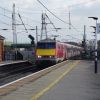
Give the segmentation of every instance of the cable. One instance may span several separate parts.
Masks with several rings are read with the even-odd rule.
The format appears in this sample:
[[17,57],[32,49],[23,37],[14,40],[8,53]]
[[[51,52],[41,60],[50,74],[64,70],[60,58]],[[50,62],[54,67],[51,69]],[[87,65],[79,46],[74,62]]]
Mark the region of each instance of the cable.
[[70,24],[73,28],[74,29],[78,32],[82,32],[76,29],[78,28],[75,28],[70,22]]
[[18,13],[20,20],[21,18],[22,25],[24,25],[24,27],[27,33],[28,33],[28,31],[21,17],[19,13]]
[[50,25],[51,23],[56,31],[57,31],[57,29],[50,19],[46,13],[46,16],[50,22]]
[[12,11],[4,8],[0,6],[0,8],[4,10],[5,11],[12,13]]
[[[37,1],[48,11],[55,17],[61,21],[66,24],[70,24],[69,23],[67,23],[63,20],[57,16],[46,7],[43,3],[38,0]],[[80,3],[73,5],[68,6],[71,7],[79,5],[85,4],[89,2],[94,2],[98,0],[91,0],[87,2]],[[76,27],[75,29],[75,25],[74,27],[71,23],[70,25],[74,28],[72,29],[74,29],[78,32],[82,32],[80,31],[78,31]]]
[[55,17],[61,21],[66,24],[70,24],[61,19],[53,13],[42,3],[38,0],[37,1],[48,11]]
[[[0,7],[2,9],[5,11],[5,10],[11,13],[12,15],[12,11],[9,10],[2,7]],[[12,18],[6,15],[0,13],[0,15],[4,16],[10,19],[12,19]],[[28,24],[24,24],[28,26],[29,26],[33,28],[34,27]],[[16,19],[17,22],[21,22],[20,21]],[[14,13],[17,14],[18,16],[18,13]]]
[[41,22],[28,18],[30,17],[26,17],[22,15],[21,16],[32,21],[34,21],[38,23],[42,23]]
[[70,35],[67,35],[65,36],[69,36],[77,40],[83,41],[81,39],[74,37]]
[[8,26],[11,25],[0,20],[0,22]]
[[[4,15],[0,13],[0,15],[4,16],[12,20],[12,18],[6,15]],[[33,28],[34,27],[28,24],[24,24],[27,25]],[[16,19],[17,22],[21,22],[20,21]]]
[[10,19],[12,19],[12,18],[8,16],[1,13],[0,14],[0,15],[4,16]]
[[[55,16],[56,18],[65,23],[65,24],[69,24],[69,23],[67,23],[55,15],[54,13],[51,12],[46,6],[44,6],[39,0],[37,0],[42,6],[44,6],[52,15]],[[9,12],[12,13],[12,11],[9,10],[2,7],[0,7],[2,9],[5,11],[5,10]],[[3,16],[6,16],[7,18],[9,18],[9,19],[13,19],[10,17],[6,15],[4,15],[2,14]],[[80,32],[71,24],[72,27],[78,32]],[[28,24],[24,24],[33,28],[34,27]],[[16,19],[16,21],[21,22],[20,21]],[[14,13],[18,15],[17,13]],[[39,21],[38,23],[40,23]],[[1,15],[1,14],[0,14]],[[31,19],[32,20],[32,19]],[[36,22],[36,21],[35,22]]]
[[[38,0],[37,1],[48,11],[55,17],[64,23],[69,25],[69,23],[68,23],[61,19],[49,10],[43,3]],[[78,32],[81,32],[79,31],[71,24],[70,25],[74,28],[72,29],[74,29]]]

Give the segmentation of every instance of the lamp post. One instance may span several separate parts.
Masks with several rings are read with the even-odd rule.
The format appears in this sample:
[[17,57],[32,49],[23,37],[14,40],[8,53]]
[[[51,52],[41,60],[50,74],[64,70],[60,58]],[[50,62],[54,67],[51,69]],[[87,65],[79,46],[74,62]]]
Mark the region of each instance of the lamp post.
[[[95,26],[92,27],[95,29],[95,73],[97,73],[97,66],[98,62],[97,55],[97,27],[93,27]],[[95,20],[96,22],[96,26],[97,24],[98,17],[89,17],[87,18],[91,18]]]

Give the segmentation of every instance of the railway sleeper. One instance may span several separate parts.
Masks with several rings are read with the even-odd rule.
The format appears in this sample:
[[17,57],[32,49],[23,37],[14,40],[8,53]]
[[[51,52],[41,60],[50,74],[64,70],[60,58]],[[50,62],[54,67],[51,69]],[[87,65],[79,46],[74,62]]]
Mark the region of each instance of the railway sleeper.
[[26,62],[22,63],[12,64],[2,66],[1,68],[0,66],[0,78],[4,76],[6,76],[12,73],[12,74],[19,71],[32,67],[32,64],[28,62]]

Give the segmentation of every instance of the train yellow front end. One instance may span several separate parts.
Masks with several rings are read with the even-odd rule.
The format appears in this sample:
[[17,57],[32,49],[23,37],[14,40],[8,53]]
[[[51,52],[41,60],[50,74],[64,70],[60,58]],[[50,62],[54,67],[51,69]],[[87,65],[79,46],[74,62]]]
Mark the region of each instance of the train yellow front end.
[[55,49],[37,49],[36,54],[38,56],[54,56],[56,52]]
[[36,65],[47,64],[57,63],[56,62],[55,60],[57,59],[55,58],[56,56],[56,42],[54,41],[51,42],[49,39],[49,41],[45,40],[46,41],[41,41],[37,43],[36,54]]

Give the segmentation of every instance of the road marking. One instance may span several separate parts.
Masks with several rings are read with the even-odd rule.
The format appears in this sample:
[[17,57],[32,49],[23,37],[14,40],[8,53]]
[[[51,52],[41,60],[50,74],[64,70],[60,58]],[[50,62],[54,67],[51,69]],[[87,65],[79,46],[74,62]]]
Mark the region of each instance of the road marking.
[[57,78],[59,79],[57,79],[52,83],[45,88],[41,91],[33,96],[31,99],[32,100],[37,100],[48,91],[57,84],[60,80],[64,78],[64,76],[68,74],[73,68],[77,66],[77,64],[81,61],[75,61],[72,65],[68,66],[68,69],[59,77]]

